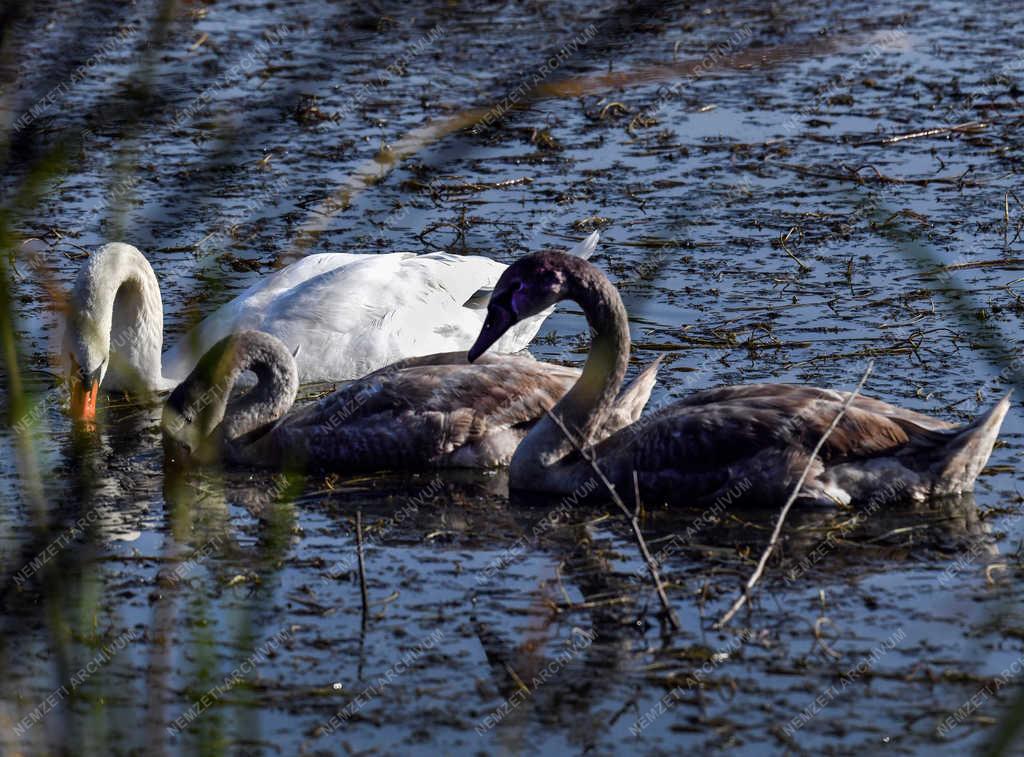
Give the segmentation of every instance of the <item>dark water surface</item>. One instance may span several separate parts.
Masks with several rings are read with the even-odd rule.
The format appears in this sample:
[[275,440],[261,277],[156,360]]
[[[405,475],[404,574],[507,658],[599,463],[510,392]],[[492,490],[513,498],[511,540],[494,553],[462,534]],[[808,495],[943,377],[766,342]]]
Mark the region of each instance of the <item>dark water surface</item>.
[[[5,39],[0,114],[10,127],[2,187],[16,232],[48,241],[48,275],[19,262],[12,282],[24,377],[33,396],[34,456],[20,467],[12,429],[0,429],[0,565],[3,571],[0,737],[3,753],[596,753],[957,752],[981,748],[1017,691],[1024,652],[1024,618],[1017,600],[1024,526],[1015,468],[1022,449],[1018,400],[973,499],[883,510],[857,523],[844,511],[795,511],[752,605],[721,632],[713,629],[766,544],[775,513],[726,511],[718,524],[702,525],[700,509],[651,510],[644,527],[685,630],[670,635],[625,525],[610,507],[573,508],[553,527],[546,516],[562,503],[508,494],[504,474],[449,473],[287,481],[260,471],[181,473],[165,467],[156,409],[112,398],[98,435],[72,436],[50,365],[55,318],[47,277],[66,288],[84,252],[117,238],[143,249],[160,277],[168,332],[175,334],[262,275],[306,251],[463,251],[505,259],[603,230],[596,262],[616,278],[630,310],[637,368],[665,355],[653,405],[713,384],[771,380],[853,388],[871,356],[877,361],[866,393],[954,420],[970,417],[999,398],[1021,344],[1024,195],[1021,171],[1024,16],[1018,3],[889,2],[668,4],[476,3],[275,3],[33,3]],[[463,129],[394,162],[408,132],[473,107],[501,106],[535,83],[623,74],[616,87],[539,100],[474,133]],[[575,307],[560,307],[531,349],[539,358],[578,364],[586,353],[585,324]],[[355,554],[355,516],[364,513],[369,621],[363,625]],[[32,205],[20,190],[54,148],[66,156]],[[538,69],[576,39],[576,50],[546,78]],[[977,126],[888,142],[885,138],[971,122]],[[938,273],[914,254],[924,248],[953,269]],[[656,82],[656,73],[689,61],[689,72]],[[53,102],[24,119],[56,87]]]

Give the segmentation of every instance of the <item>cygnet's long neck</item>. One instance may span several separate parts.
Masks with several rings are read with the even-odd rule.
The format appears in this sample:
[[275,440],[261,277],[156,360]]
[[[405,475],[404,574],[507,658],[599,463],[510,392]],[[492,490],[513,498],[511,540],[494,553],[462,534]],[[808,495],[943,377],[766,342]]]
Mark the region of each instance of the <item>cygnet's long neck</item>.
[[229,396],[232,388],[244,371],[252,371],[258,380],[256,386],[239,398],[227,402],[221,424],[226,439],[234,441],[247,434],[276,421],[290,409],[296,398],[299,384],[297,367],[293,356],[277,338],[258,332],[249,331],[227,339],[234,343],[235,362],[230,373],[230,386],[225,384],[227,390],[224,396]]
[[[223,339],[207,351],[190,374],[171,394],[165,406],[163,424],[166,432],[195,449],[206,439],[215,435],[234,452],[241,452],[253,440],[242,438],[253,432],[262,429],[282,417],[292,406],[298,391],[298,372],[293,356],[277,338],[261,332],[243,331]],[[255,373],[257,384],[242,396],[232,398],[232,393],[241,376],[247,372]]]
[[[585,447],[594,442],[596,434],[610,412],[628,367],[630,341],[627,312],[616,289],[600,270],[583,260],[565,256],[561,267],[565,277],[565,298],[576,302],[585,314],[593,335],[591,348],[582,374],[570,391],[556,404],[552,412]],[[561,429],[546,415],[537,423],[517,449],[511,462],[510,481],[514,487],[519,480],[528,488],[536,488],[538,483],[545,482],[541,488],[554,491],[572,489],[586,466],[586,475],[593,473],[586,464],[570,466],[558,464],[575,449]]]

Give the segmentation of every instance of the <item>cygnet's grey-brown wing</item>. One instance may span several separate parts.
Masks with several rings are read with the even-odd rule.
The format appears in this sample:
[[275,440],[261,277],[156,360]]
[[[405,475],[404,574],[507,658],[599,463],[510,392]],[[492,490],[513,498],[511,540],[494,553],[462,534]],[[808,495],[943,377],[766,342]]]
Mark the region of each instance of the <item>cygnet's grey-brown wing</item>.
[[[695,393],[635,423],[594,448],[599,460],[603,460],[618,481],[630,481],[634,469],[645,489],[679,500],[680,495],[698,504],[712,501],[735,490],[774,503],[789,492],[806,464],[809,455],[842,406],[848,394],[813,387],[778,384],[757,384],[714,389]],[[870,398],[857,397],[823,447],[815,474],[826,465],[893,455],[919,447],[934,447],[951,438],[950,424]],[[813,474],[809,486],[815,488]]]
[[487,467],[506,463],[527,429],[570,388],[578,376],[577,370],[512,356],[472,365],[444,359],[414,359],[415,365],[397,368],[389,366],[352,383],[337,392],[293,413],[272,431],[275,444],[283,453],[304,459],[309,466],[348,470],[386,468],[419,468],[440,465]]

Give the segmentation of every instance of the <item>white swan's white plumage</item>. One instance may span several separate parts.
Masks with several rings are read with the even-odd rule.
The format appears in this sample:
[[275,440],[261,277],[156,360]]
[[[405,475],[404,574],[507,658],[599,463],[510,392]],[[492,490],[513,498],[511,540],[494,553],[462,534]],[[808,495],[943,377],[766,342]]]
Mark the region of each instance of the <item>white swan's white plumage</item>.
[[[480,290],[491,290],[506,266],[488,258],[437,253],[421,256],[410,254],[359,255],[326,253],[308,257],[256,284],[213,314],[164,356],[164,376],[181,381],[194,366],[198,355],[232,332],[249,329],[274,335],[295,351],[301,382],[351,380],[403,358],[468,349],[483,323],[485,310],[464,305]],[[498,345],[497,352],[510,353],[526,348],[547,316],[547,312],[515,329]]]
[[[162,356],[162,309],[156,277],[144,256],[130,244],[112,243],[98,250],[81,269],[70,300],[70,317],[61,352],[71,378],[80,378],[95,402],[95,385],[108,390],[167,390],[185,378],[207,350],[230,333],[248,328],[275,335],[295,353],[301,383],[356,379],[397,360],[443,352],[464,351],[472,344],[484,321],[487,295],[507,266],[489,258],[438,253],[419,255],[411,253],[368,254],[328,253],[311,255],[257,282],[209,316]],[[551,310],[516,325],[496,347],[498,352],[512,353],[525,349]],[[597,246],[596,231],[570,252],[588,258]]]

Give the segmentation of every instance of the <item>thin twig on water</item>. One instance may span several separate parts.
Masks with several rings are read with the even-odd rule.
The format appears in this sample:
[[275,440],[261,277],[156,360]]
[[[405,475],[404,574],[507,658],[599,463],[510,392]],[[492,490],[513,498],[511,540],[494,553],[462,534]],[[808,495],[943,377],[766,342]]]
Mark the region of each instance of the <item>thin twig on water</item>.
[[369,604],[365,573],[363,540],[362,529],[362,517],[361,510],[357,510],[356,519],[356,530],[357,552],[362,608],[362,624],[365,628],[368,620]]
[[805,480],[821,449],[863,387],[873,368],[873,361],[870,361],[858,384],[847,398],[827,429],[816,444],[800,476],[789,497],[781,510],[769,542],[752,574],[745,584],[743,591],[732,604],[729,609],[715,625],[717,629],[723,628],[746,603],[752,590],[763,574],[767,562],[777,545],[780,538],[783,525],[790,509],[800,492]]
[[611,483],[601,470],[596,461],[588,451],[584,450],[558,417],[548,410],[547,414],[560,429],[576,450],[590,465],[599,479],[608,491],[615,503],[630,524],[635,538],[653,581],[655,589],[663,608],[673,627],[677,631],[682,629],[681,623],[670,604],[666,594],[655,563],[650,553],[640,529],[638,517],[639,511],[639,498],[637,502],[637,511],[631,513]]
[[942,136],[954,133],[972,134],[986,130],[989,126],[989,122],[973,121],[952,126],[945,126],[918,130],[904,133],[866,139],[855,143],[857,147],[872,145],[890,145],[909,140],[938,136]]

